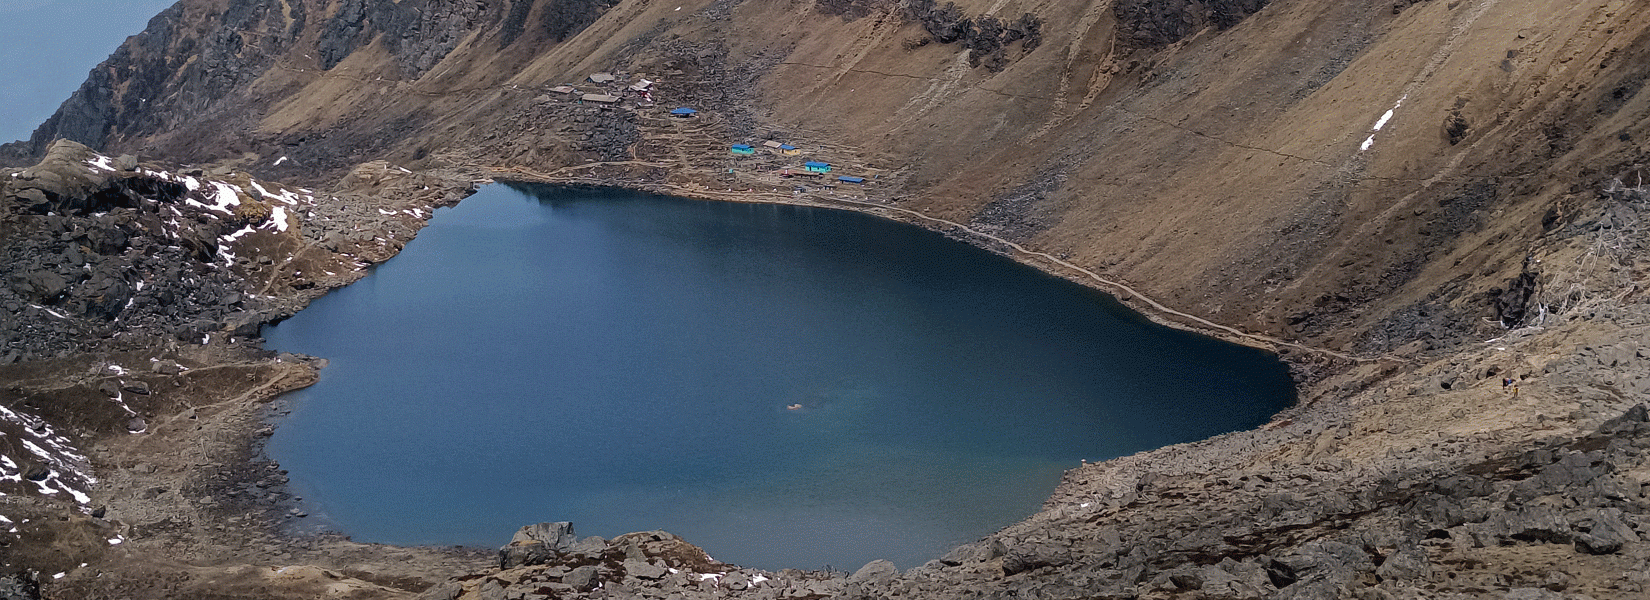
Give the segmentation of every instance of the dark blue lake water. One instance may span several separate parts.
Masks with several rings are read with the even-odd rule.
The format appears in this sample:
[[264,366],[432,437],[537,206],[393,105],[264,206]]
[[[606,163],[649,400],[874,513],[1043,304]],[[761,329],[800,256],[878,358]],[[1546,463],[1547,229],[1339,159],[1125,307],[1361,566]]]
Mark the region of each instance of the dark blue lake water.
[[503,545],[522,524],[569,519],[582,536],[665,529],[702,546],[718,560],[765,568],[854,568],[879,557],[912,567],[1034,513],[1069,467],[1261,424],[1294,399],[1285,367],[1269,354],[1157,326],[1098,293],[926,230],[852,212],[786,206],[719,203],[591,190],[517,189],[495,184],[437,216],[403,252],[354,285],[334,292],[265,333],[269,348],[329,358],[318,384],[295,394],[292,414],[280,422],[267,451],[284,466],[315,517],[358,540],[403,544]]

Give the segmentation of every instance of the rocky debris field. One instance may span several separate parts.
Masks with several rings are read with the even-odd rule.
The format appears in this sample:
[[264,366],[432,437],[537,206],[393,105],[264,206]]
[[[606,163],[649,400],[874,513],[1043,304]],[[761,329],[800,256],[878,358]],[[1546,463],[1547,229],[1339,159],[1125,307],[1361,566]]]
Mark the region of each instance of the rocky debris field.
[[[283,532],[302,519],[279,466],[260,455],[273,400],[283,392],[311,384],[324,361],[261,350],[258,329],[394,255],[435,211],[471,193],[474,177],[462,174],[416,174],[378,161],[348,172],[331,195],[269,182],[226,168],[170,168],[97,154],[78,144],[59,142],[38,166],[10,173],[0,194],[0,306],[0,465],[0,575],[15,597],[197,597],[243,592],[264,597],[315,597],[315,589],[394,597],[427,587],[420,573],[449,571],[477,564],[475,554],[451,549],[383,549],[333,536],[290,536]],[[267,572],[251,565],[283,560],[323,566]]]
[[1421,469],[1385,476],[1361,486],[1348,486],[1348,466],[1292,467],[1221,476],[1147,476],[1120,494],[1045,515],[903,573],[885,561],[873,561],[852,574],[791,571],[772,573],[713,562],[699,549],[665,532],[632,533],[612,540],[576,537],[569,522],[524,527],[500,552],[497,568],[452,578],[419,596],[431,600],[590,598],[741,598],[766,599],[869,598],[1556,598],[1620,598],[1641,596],[1650,584],[1650,416],[1642,403],[1582,436],[1543,440],[1524,450],[1489,455],[1445,471]]
[[[209,342],[211,337],[255,337],[262,322],[290,314],[326,290],[356,279],[367,264],[389,259],[440,206],[452,204],[470,192],[468,183],[420,175],[382,163],[368,163],[345,177],[344,193],[327,197],[303,188],[289,188],[226,170],[183,169],[176,173],[142,165],[130,155],[113,160],[72,142],[57,142],[39,165],[10,174],[0,194],[0,252],[4,255],[0,286],[0,364],[69,353]],[[363,200],[397,190],[398,205]]]

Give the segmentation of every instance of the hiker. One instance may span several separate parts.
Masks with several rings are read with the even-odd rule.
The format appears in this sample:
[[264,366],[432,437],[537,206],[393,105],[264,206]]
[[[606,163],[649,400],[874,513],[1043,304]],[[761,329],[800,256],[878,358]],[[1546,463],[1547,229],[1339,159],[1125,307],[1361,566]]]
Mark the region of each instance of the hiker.
[[1509,377],[1504,377],[1502,380],[1503,389],[1504,391],[1512,385],[1513,379]]

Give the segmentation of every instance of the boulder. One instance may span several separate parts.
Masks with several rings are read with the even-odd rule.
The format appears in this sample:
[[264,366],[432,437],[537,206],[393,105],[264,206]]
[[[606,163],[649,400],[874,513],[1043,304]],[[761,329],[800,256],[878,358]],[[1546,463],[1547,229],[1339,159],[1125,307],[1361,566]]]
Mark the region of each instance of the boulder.
[[1431,576],[1432,568],[1425,552],[1415,547],[1407,547],[1398,550],[1387,556],[1375,573],[1383,580],[1390,581],[1408,581],[1423,580]]
[[499,549],[500,566],[504,569],[544,563],[560,553],[568,551],[576,541],[571,522],[553,522],[524,526],[514,534],[510,543]]
[[578,591],[585,592],[594,589],[599,582],[599,568],[592,565],[577,567],[562,578],[562,583],[569,585]]
[[1010,548],[1002,560],[1002,568],[1005,575],[1012,575],[1040,568],[1064,565],[1071,561],[1071,550],[1065,546],[1047,541],[1038,541],[1018,544]]
[[41,269],[14,276],[12,288],[17,294],[32,302],[39,303],[48,303],[64,293],[69,288],[69,281],[61,275],[53,271]]
[[879,587],[886,586],[898,573],[897,567],[890,561],[883,559],[877,559],[864,565],[849,577],[849,582],[868,586]]
[[721,586],[731,591],[742,591],[752,587],[752,579],[742,572],[735,571],[726,574],[721,578],[720,583]]
[[19,212],[30,214],[45,214],[52,211],[52,202],[43,191],[33,188],[21,190],[11,195],[11,200],[17,204]]
[[1487,530],[1500,538],[1529,542],[1566,543],[1571,542],[1571,528],[1564,516],[1545,506],[1524,506],[1513,512],[1497,513],[1493,518],[1485,523]]
[[950,566],[958,566],[964,564],[980,562],[993,558],[987,545],[979,543],[972,543],[960,546],[953,549],[939,559],[942,564]]
[[668,570],[665,568],[644,560],[633,559],[628,559],[623,562],[623,569],[629,575],[641,579],[659,579],[668,574]]
[[[1375,567],[1368,554],[1358,547],[1335,541],[1313,541],[1301,546],[1292,554],[1280,558],[1275,562],[1285,568],[1275,568],[1276,576],[1272,577],[1274,585],[1293,594],[1303,594],[1308,597],[1323,590],[1334,590],[1353,580],[1360,574],[1374,571]],[[1275,569],[1268,567],[1269,574],[1273,573]]]
[[1621,509],[1611,507],[1577,512],[1570,515],[1570,520],[1575,530],[1573,537],[1575,549],[1579,552],[1597,555],[1618,553],[1625,544],[1639,542],[1639,536],[1623,518]]
[[500,548],[499,553],[500,569],[510,569],[525,566],[541,564],[549,561],[556,556],[556,552],[542,542],[534,541],[527,542],[513,542]]

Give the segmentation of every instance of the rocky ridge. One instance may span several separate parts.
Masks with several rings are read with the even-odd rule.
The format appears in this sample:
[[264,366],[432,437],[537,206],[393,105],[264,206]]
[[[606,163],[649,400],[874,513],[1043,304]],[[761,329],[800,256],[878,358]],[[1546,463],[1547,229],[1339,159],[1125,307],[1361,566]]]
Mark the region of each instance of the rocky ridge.
[[[61,437],[64,462],[8,470],[0,511],[17,526],[2,554],[19,593],[66,597],[270,596],[455,597],[748,595],[752,597],[1629,597],[1643,592],[1645,468],[1639,441],[1646,385],[1643,145],[1650,99],[1641,94],[1647,22],[1623,2],[1261,2],[791,3],[508,2],[458,6],[417,2],[183,1],[116,53],[31,141],[6,147],[20,166],[54,152],[23,188],[12,177],[0,227],[11,263],[0,294],[20,307],[3,330],[12,364],[0,365],[6,456],[21,461]],[[1302,403],[1263,428],[1073,469],[1039,515],[904,574],[876,562],[850,577],[834,573],[764,573],[708,562],[666,534],[567,542],[532,528],[489,570],[472,554],[356,545],[337,538],[275,535],[294,520],[278,470],[255,453],[268,399],[313,379],[316,361],[254,351],[242,326],[278,317],[393,254],[436,205],[456,200],[488,172],[552,182],[610,185],[732,201],[817,203],[911,220],[1122,296],[1160,319],[1278,350],[1299,369]],[[791,157],[728,158],[726,144],[784,140],[873,182],[864,188],[793,187],[777,173]],[[652,107],[632,98],[603,109],[551,90],[626,91],[585,81],[596,70],[655,80]],[[1040,39],[996,60],[957,40],[1006,40],[978,19],[1030,14]],[[121,152],[203,164],[200,174],[112,157]],[[49,198],[46,174],[103,179]],[[302,207],[246,191],[256,183],[277,195],[322,189]],[[96,157],[51,144],[64,135],[105,151]],[[172,195],[184,175],[208,183],[200,195]],[[669,118],[673,103],[696,104],[700,118]],[[255,206],[287,211],[284,232]],[[220,200],[218,183],[235,188],[236,205]]]
[[[254,178],[228,168],[167,168],[127,156],[112,158],[66,140],[54,144],[41,164],[11,173],[0,193],[0,229],[7,260],[0,272],[0,302],[8,306],[0,343],[0,500],[0,568],[25,590],[43,584],[47,594],[79,595],[69,574],[126,563],[103,584],[170,595],[191,590],[190,577],[145,578],[159,556],[220,561],[241,553],[356,552],[363,546],[332,538],[289,539],[279,531],[298,517],[280,469],[257,451],[271,403],[281,392],[311,384],[322,361],[261,350],[260,326],[283,318],[324,292],[363,276],[368,266],[393,256],[439,206],[449,205],[473,191],[469,178],[416,174],[379,162],[360,165],[329,195]],[[462,552],[430,551],[421,563],[471,564]],[[222,576],[259,582],[263,574],[230,570]],[[305,575],[276,587],[307,588],[315,579]],[[345,588],[379,589],[383,586],[357,581]]]

